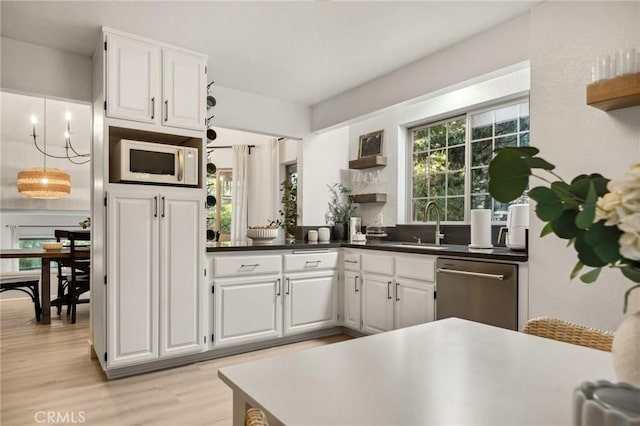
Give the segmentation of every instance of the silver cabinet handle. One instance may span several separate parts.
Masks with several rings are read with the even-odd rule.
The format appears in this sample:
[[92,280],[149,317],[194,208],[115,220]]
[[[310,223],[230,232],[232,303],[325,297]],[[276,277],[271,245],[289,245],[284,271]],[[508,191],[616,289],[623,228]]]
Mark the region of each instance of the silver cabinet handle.
[[254,269],[260,265],[261,264],[258,263],[254,264],[241,264],[241,269],[244,268],[254,268]]
[[395,285],[397,287],[395,288],[396,294],[396,299],[394,300],[399,301],[400,301],[399,296],[398,298],[399,290],[399,284],[397,281]]
[[286,295],[289,295],[290,293],[290,279],[288,278],[286,278],[286,285],[287,283],[286,291]]
[[392,281],[388,281],[387,294],[387,299],[392,299],[390,290],[391,289]]
[[321,262],[321,260],[317,260],[313,261],[306,261],[304,267],[306,268],[308,264],[311,267],[318,267]]
[[162,212],[161,217],[164,218],[165,216],[166,211],[165,198],[164,196],[161,197],[162,201]]
[[168,104],[168,100],[165,100],[165,115],[164,120],[165,122],[168,121],[168,109],[169,111]]
[[355,276],[354,283],[355,292],[359,292],[358,286],[357,285],[359,277],[360,276]]
[[151,100],[151,119],[153,120],[155,117],[155,97],[152,97]]
[[177,179],[179,183],[182,183],[184,174],[184,156],[183,151],[182,149],[178,149],[178,172]]
[[437,271],[439,273],[445,273],[457,275],[477,277],[484,278],[500,280],[504,280],[505,276],[501,274],[491,274],[476,272],[463,271],[444,268],[438,268]]
[[275,295],[280,296],[281,294],[281,280],[279,277],[277,280],[277,294]]
[[158,216],[158,197],[156,196],[154,196],[154,217],[157,218]]
[[345,259],[344,262],[346,263],[350,263],[355,264],[358,262],[354,260],[349,260]]

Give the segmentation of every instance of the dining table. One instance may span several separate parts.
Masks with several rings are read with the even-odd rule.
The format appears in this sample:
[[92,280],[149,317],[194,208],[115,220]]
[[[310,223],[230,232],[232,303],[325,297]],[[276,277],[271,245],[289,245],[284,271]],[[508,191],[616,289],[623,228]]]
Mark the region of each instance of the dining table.
[[[51,306],[50,282],[51,278],[51,261],[64,262],[70,259],[71,253],[70,248],[64,248],[57,250],[50,250],[26,248],[24,249],[0,249],[0,259],[41,258],[41,278],[40,282],[41,288],[42,317],[41,318],[42,324],[50,324],[51,320],[51,316],[50,312]],[[91,255],[89,247],[75,249],[80,253],[84,254],[87,258]]]
[[616,381],[610,353],[457,318],[449,318],[423,324],[218,369],[218,376],[233,390],[233,425],[242,425],[247,408],[256,407],[264,411],[271,425],[510,425],[572,425],[574,390],[584,383],[601,380]]

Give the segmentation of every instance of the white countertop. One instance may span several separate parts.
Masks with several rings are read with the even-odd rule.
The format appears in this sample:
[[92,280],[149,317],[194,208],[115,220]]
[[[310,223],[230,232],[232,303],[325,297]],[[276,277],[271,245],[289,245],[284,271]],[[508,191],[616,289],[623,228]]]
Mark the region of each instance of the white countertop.
[[434,322],[220,369],[218,374],[234,391],[234,398],[262,408],[280,422],[291,425],[526,425],[569,425],[572,420],[572,392],[582,382],[603,379],[616,382],[610,353],[550,340],[455,318]]

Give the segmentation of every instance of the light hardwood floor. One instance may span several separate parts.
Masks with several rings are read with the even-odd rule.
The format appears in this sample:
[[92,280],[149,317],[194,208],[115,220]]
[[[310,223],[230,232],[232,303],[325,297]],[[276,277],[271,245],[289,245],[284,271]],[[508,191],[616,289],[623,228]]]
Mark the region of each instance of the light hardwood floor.
[[278,354],[310,348],[349,339],[347,335],[337,335],[189,365],[182,367],[111,381],[106,379],[97,361],[89,358],[88,342],[89,334],[89,305],[79,305],[77,324],[70,324],[65,314],[58,318],[53,309],[51,326],[42,326],[35,321],[31,302],[26,300],[0,300],[0,400],[1,404],[0,424],[8,426],[39,424],[49,411],[58,416],[67,416],[68,424],[83,419],[85,425],[230,425],[232,412],[232,392],[217,376],[218,368]]

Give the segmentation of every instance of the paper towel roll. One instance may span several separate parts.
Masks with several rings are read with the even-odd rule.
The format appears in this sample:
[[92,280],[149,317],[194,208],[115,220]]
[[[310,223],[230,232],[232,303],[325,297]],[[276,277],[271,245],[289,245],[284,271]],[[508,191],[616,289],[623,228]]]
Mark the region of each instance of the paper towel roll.
[[475,248],[492,248],[491,229],[491,209],[471,209],[471,242],[470,247]]

